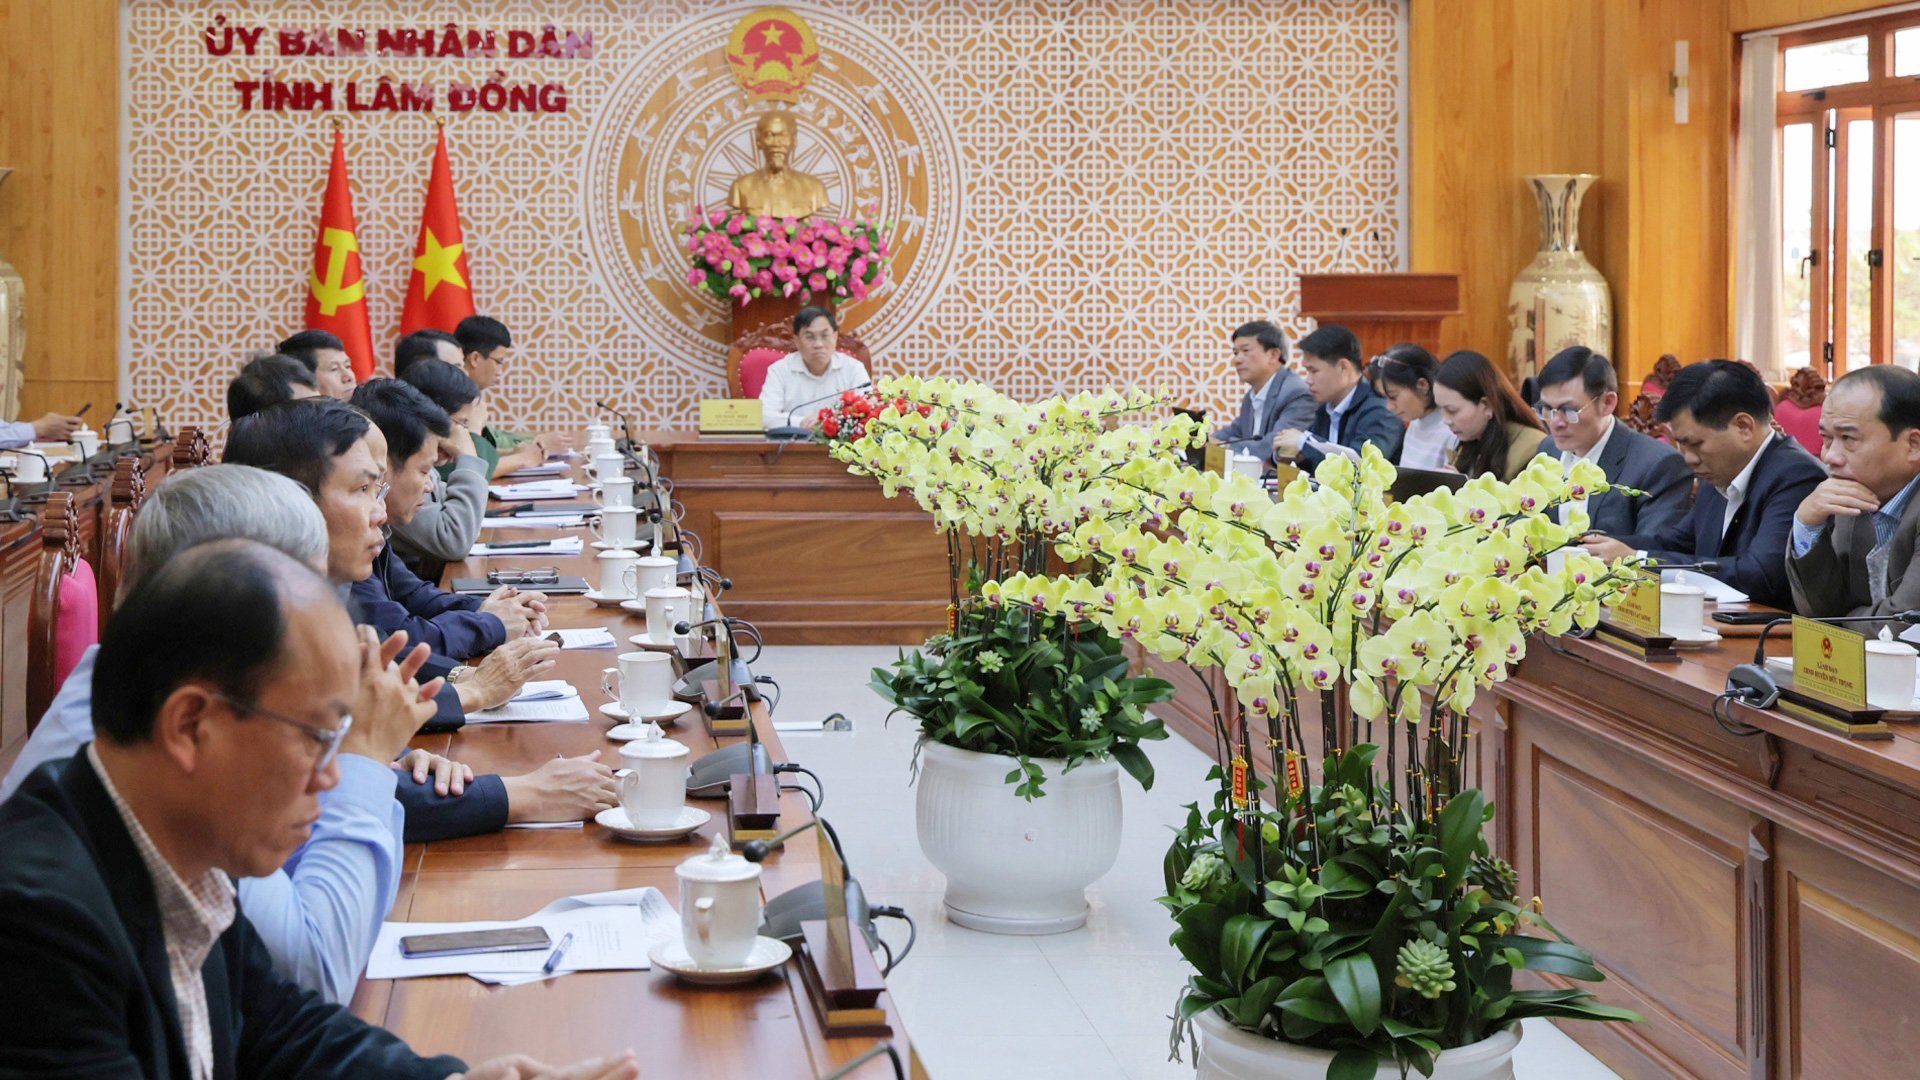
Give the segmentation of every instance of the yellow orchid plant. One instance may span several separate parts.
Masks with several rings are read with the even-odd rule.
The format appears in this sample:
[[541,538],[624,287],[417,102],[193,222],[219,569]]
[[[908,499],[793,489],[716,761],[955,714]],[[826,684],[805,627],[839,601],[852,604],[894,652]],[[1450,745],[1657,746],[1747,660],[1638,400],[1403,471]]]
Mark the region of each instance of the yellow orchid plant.
[[1170,683],[1132,674],[1120,639],[1079,619],[985,604],[978,593],[984,583],[1011,574],[1039,574],[1047,569],[1049,551],[1059,539],[1096,514],[1130,521],[1151,519],[1153,497],[1124,475],[1144,461],[1172,462],[1206,438],[1199,423],[1183,415],[1145,423],[1132,419],[1149,410],[1164,410],[1155,395],[1136,390],[1085,393],[1024,404],[980,384],[943,379],[894,378],[875,387],[880,406],[859,436],[832,444],[830,452],[854,473],[875,478],[888,496],[911,494],[948,539],[950,602],[947,632],[873,675],[872,686],[886,701],[922,722],[922,739],[1019,759],[1008,778],[1027,799],[1042,794],[1043,773],[1033,758],[1064,759],[1068,766],[1110,756],[1148,788],[1153,770],[1137,742],[1167,735],[1145,708],[1172,695]]

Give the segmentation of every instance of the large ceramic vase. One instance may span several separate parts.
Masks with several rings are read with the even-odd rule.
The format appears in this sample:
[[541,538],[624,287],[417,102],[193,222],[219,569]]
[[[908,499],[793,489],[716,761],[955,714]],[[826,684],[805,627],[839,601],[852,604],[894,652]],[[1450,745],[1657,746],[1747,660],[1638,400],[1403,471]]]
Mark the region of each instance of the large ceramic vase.
[[1583,197],[1598,178],[1590,174],[1549,174],[1526,178],[1538,203],[1540,226],[1539,251],[1513,282],[1509,294],[1510,339],[1507,362],[1518,380],[1533,376],[1558,350],[1580,344],[1611,357],[1612,308],[1609,284],[1589,261],[1580,248],[1579,219]]
[[1122,810],[1118,765],[1110,761],[1087,763],[1065,772],[1061,760],[1034,759],[1045,772],[1044,795],[1031,801],[1018,796],[1005,777],[1019,765],[1013,757],[974,752],[930,742],[921,748],[916,805],[919,842],[926,857],[948,878],[944,901],[948,917],[958,925],[990,933],[1029,935],[1060,933],[1082,927],[1087,917],[1086,887],[1112,868],[1119,850]]
[[[1209,1009],[1194,1018],[1199,1044],[1196,1080],[1324,1080],[1335,1052],[1299,1046],[1258,1036],[1235,1027]],[[1512,1057],[1522,1035],[1518,1024],[1477,1043],[1444,1051],[1436,1057],[1431,1080],[1514,1080]],[[1385,1061],[1373,1075],[1378,1080],[1403,1080],[1399,1066]]]
[[[24,379],[25,335],[24,309],[25,285],[19,273],[5,260],[4,252],[0,252],[0,417],[19,416],[19,397]],[[0,189],[13,169],[0,167]]]

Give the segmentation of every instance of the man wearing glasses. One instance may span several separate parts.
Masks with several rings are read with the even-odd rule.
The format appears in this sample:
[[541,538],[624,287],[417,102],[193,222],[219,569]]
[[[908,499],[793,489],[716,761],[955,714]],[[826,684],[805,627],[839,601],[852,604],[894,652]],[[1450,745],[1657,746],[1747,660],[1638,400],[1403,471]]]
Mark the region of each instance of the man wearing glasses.
[[513,357],[514,348],[509,330],[502,322],[487,316],[473,315],[461,321],[454,333],[463,357],[462,364],[468,376],[482,392],[482,397],[473,408],[478,418],[477,443],[484,443],[492,453],[481,453],[492,462],[491,476],[498,477],[545,462],[554,446],[548,445],[548,437],[513,435],[493,428],[485,422],[492,404],[488,392],[504,378],[506,370]]
[[635,1077],[632,1054],[560,1070],[500,1059],[469,1071],[457,1058],[420,1058],[398,1039],[296,985],[274,968],[250,920],[242,917],[232,877],[256,878],[277,871],[308,839],[322,812],[321,796],[341,781],[336,754],[349,734],[364,656],[344,609],[324,579],[288,556],[251,541],[221,541],[190,550],[135,586],[109,625],[98,654],[93,714],[97,736],[62,770],[42,767],[0,811],[0,980],[15,996],[0,1012],[0,1073],[209,1079],[213,1077]]
[[1645,496],[1630,496],[1609,490],[1585,501],[1592,532],[1616,537],[1660,532],[1685,518],[1692,504],[1693,477],[1677,450],[1617,422],[1614,414],[1619,402],[1617,377],[1610,359],[1583,346],[1572,346],[1557,353],[1538,375],[1539,397],[1537,411],[1550,432],[1539,453],[1559,458],[1569,469],[1581,460],[1598,463],[1610,483],[1645,492]]

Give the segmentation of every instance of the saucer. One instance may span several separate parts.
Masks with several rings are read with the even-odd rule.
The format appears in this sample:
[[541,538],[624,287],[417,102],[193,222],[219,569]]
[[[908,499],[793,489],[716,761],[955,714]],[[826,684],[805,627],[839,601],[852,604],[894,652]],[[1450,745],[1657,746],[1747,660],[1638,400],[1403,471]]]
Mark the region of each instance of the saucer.
[[1722,641],[1723,637],[1720,633],[1703,627],[1696,635],[1681,636],[1672,634],[1676,649],[1702,649]]
[[626,599],[603,593],[596,589],[589,589],[580,594],[596,605],[602,607],[616,607],[628,602]]
[[642,633],[629,636],[629,643],[641,649],[679,653],[671,639],[663,643],[655,640],[647,633]]
[[[642,829],[630,826],[624,806],[616,805],[599,812],[594,819],[599,824],[609,829],[620,839],[634,841],[661,841],[678,839],[689,835],[709,822],[712,816],[710,812],[691,806],[683,806],[680,815],[672,825]],[[684,945],[676,941],[676,945],[681,949],[684,958]]]
[[601,540],[591,542],[590,546],[595,549],[603,551],[610,550],[624,550],[631,551],[647,545],[651,541],[637,539],[627,542],[616,544]]
[[[601,715],[622,721],[607,733],[609,738],[625,741],[641,738],[642,734],[631,721],[629,714],[618,702],[609,702],[600,707]],[[659,712],[645,715],[640,718],[642,723],[650,721],[660,725],[672,725],[694,706],[688,703],[674,700],[669,707]]]
[[649,960],[653,965],[698,985],[729,985],[748,982],[783,965],[792,955],[791,946],[780,940],[761,936],[756,938],[752,951],[742,966],[719,969],[702,969],[693,962],[682,939],[677,937],[653,945],[649,952]]

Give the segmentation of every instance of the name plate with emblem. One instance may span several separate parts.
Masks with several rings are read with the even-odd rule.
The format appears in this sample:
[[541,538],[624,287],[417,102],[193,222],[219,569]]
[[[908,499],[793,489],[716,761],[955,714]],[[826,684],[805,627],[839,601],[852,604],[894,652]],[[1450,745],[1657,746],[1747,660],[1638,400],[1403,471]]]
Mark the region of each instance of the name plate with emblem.
[[762,403],[757,399],[707,399],[700,402],[698,429],[702,436],[740,437],[745,436],[762,437],[764,433]]
[[1795,616],[1792,627],[1793,683],[1798,690],[1817,694],[1849,709],[1864,710],[1868,708],[1866,685],[1865,636],[1861,633],[1816,620]]

